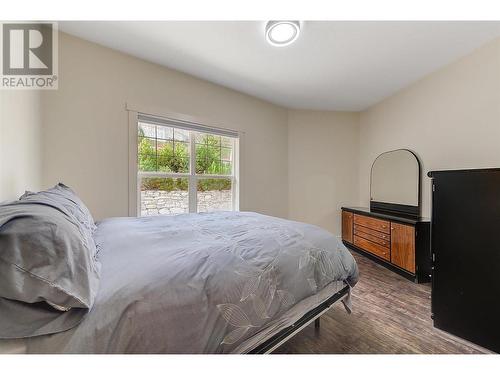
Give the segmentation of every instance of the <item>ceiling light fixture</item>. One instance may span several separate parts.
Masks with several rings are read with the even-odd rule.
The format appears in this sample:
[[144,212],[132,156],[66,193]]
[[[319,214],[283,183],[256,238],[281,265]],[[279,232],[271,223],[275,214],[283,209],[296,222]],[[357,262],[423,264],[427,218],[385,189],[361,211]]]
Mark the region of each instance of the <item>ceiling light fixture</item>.
[[271,45],[279,47],[286,46],[294,42],[298,38],[300,31],[300,23],[297,21],[269,21],[266,25],[266,32],[265,30],[266,39]]

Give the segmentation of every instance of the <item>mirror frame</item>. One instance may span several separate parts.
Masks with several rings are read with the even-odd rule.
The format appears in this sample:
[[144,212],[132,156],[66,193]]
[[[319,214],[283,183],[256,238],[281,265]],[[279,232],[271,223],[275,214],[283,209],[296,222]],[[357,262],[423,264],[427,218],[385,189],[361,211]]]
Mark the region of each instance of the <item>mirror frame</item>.
[[[421,196],[422,192],[421,185],[421,177],[422,169],[420,161],[416,153],[408,149],[401,148],[384,152],[377,156],[372,164],[370,171],[370,211],[390,214],[397,215],[408,216],[416,218],[421,218]],[[372,199],[372,178],[373,166],[379,157],[385,154],[396,151],[406,151],[412,154],[417,162],[418,168],[418,202],[417,206],[383,202],[376,201]]]

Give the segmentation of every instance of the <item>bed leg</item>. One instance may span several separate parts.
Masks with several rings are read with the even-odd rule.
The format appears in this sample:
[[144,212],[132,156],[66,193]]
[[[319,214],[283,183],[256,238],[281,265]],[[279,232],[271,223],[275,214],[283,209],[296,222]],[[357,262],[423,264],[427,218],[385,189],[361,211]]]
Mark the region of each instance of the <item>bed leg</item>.
[[319,330],[320,328],[320,317],[319,317],[315,319],[314,324],[316,330]]

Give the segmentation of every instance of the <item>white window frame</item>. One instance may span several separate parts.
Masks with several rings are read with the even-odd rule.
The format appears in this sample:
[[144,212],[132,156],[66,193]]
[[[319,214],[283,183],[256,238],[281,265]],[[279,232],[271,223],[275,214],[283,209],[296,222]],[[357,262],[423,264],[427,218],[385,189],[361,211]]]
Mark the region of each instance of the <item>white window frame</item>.
[[[231,183],[232,205],[233,211],[239,211],[240,207],[240,147],[244,133],[241,132],[202,124],[199,120],[194,122],[192,118],[185,115],[178,114],[167,116],[150,115],[142,111],[132,110],[127,106],[129,114],[129,216],[141,216],[141,196],[140,191],[141,178],[146,177],[175,178],[188,178],[188,185],[189,213],[197,213],[197,184],[199,179],[218,178],[231,179]],[[183,125],[178,127],[189,131],[190,159],[190,173],[149,172],[143,172],[138,170],[138,149],[137,151],[139,115],[145,115],[149,117],[155,117],[160,121],[165,120],[169,122],[163,126],[170,126],[175,128],[175,122]],[[193,138],[196,132],[202,132],[217,135],[223,135],[221,132],[231,133],[235,135],[226,135],[234,139],[233,150],[232,175],[196,174],[196,166],[195,143]]]

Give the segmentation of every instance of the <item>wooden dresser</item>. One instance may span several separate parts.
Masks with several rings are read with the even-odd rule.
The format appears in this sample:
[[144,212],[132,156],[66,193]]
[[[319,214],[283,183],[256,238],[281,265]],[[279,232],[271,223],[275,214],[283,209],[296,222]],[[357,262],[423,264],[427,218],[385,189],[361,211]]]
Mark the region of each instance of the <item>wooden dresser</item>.
[[394,271],[416,282],[430,282],[431,274],[430,233],[430,222],[426,219],[418,219],[401,216],[394,216],[389,214],[374,212],[368,208],[356,207],[342,207],[342,240],[346,246],[367,256]]

